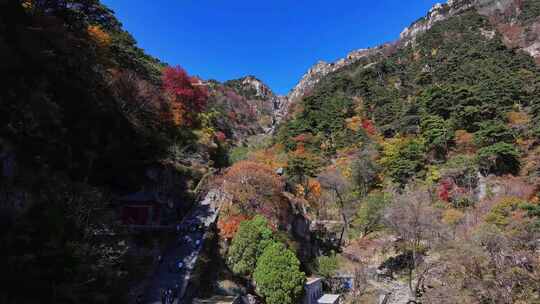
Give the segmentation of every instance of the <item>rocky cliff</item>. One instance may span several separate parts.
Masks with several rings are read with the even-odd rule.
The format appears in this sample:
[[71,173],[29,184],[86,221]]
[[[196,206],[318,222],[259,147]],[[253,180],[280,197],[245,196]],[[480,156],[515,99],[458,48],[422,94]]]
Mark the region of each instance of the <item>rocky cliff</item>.
[[275,126],[286,116],[288,108],[289,100],[288,96],[277,95],[263,82],[254,76],[247,76],[245,77],[225,82],[225,86],[233,89],[237,94],[246,99],[252,106],[257,115],[265,132],[269,133],[273,131]]
[[375,48],[361,49],[350,52],[347,56],[332,63],[328,63],[324,61],[320,61],[307,71],[300,81],[287,96],[289,103],[295,102],[299,100],[304,96],[309,93],[320,80],[320,79],[329,74],[353,63],[361,59],[373,56],[373,55],[381,53],[388,45],[386,44]]
[[255,76],[250,75],[242,78],[226,81],[225,85],[234,89],[241,95],[249,99],[263,99],[267,100],[272,98],[275,95],[269,87]]

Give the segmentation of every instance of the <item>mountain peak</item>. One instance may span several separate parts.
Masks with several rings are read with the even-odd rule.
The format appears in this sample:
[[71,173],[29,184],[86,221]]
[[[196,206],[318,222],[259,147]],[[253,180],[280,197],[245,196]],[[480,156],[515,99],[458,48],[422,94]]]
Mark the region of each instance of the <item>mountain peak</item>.
[[238,93],[243,96],[249,99],[267,99],[271,98],[275,95],[271,89],[262,81],[256,77],[252,75],[248,75],[241,78],[230,80],[225,82],[225,85],[234,89]]

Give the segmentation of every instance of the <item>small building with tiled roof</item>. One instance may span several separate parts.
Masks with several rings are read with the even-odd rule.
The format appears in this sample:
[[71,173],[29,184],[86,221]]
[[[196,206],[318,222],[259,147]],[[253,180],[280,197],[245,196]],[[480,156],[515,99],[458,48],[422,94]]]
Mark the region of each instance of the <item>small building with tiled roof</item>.
[[129,226],[158,226],[162,224],[162,216],[167,207],[166,203],[160,201],[156,194],[152,192],[142,191],[137,192],[117,198],[115,203],[122,225]]

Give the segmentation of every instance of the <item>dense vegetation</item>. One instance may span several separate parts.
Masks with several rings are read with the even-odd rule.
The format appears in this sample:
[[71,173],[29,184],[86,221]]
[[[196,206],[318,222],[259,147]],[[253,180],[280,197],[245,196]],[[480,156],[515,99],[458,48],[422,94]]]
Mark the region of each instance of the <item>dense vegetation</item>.
[[257,262],[257,266],[254,273],[254,279],[256,283],[258,293],[265,298],[265,302],[269,304],[290,303],[288,304],[298,303],[301,299],[304,289],[304,285],[306,281],[305,274],[300,271],[300,262],[292,251],[286,248],[281,243],[275,242],[266,247],[261,256]]
[[[455,144],[455,134],[473,134],[476,147],[483,149],[479,156],[483,169],[492,173],[515,173],[519,168],[519,152],[510,146],[506,147],[502,143],[515,144],[517,139],[536,139],[536,128],[539,86],[538,79],[538,68],[530,57],[522,53],[507,49],[497,33],[492,37],[484,33],[492,27],[486,18],[472,11],[454,18],[435,24],[431,30],[417,38],[415,43],[398,49],[386,57],[362,60],[328,76],[320,83],[313,93],[301,102],[293,119],[283,125],[279,133],[278,139],[288,151],[296,148],[299,136],[309,139],[303,145],[316,154],[332,157],[339,150],[378,139],[366,135],[373,132],[371,123],[375,124],[379,133],[385,138],[396,138],[383,145],[383,163],[395,181],[403,184],[411,177],[423,172],[426,152],[435,152],[435,160],[444,160],[451,147]],[[508,164],[499,168],[497,161],[489,165],[481,160],[492,157],[510,160]],[[355,121],[361,122],[360,129],[354,126]],[[419,139],[405,139],[409,135]]]
[[252,279],[260,296],[264,297],[267,303],[297,303],[302,294],[305,281],[305,274],[300,271],[300,262],[293,251],[287,248],[271,228],[268,221],[262,215],[256,215],[253,219],[242,221],[234,235],[227,254],[227,264],[235,275],[248,277]]
[[[4,301],[29,303],[48,302],[93,301],[97,298],[121,299],[115,288],[126,288],[127,276],[135,277],[142,267],[132,267],[126,255],[127,243],[119,244],[112,240],[100,240],[93,232],[99,227],[108,227],[113,220],[105,208],[110,202],[109,188],[131,190],[143,177],[142,165],[163,156],[175,131],[159,120],[159,97],[140,102],[152,94],[160,78],[160,62],[144,54],[107,8],[94,1],[75,2],[37,1],[9,1],[1,4],[0,23],[2,58],[7,58],[2,65],[3,74],[10,75],[2,85],[0,118],[3,122],[0,131],[2,153],[16,156],[16,171],[2,177],[1,185],[3,216],[2,243],[4,276]],[[14,293],[22,284],[28,287],[25,293]]]
[[[127,293],[160,264],[156,254],[166,244],[178,244],[177,234],[132,233],[121,224],[115,209],[118,196],[143,190],[156,192],[173,203],[165,224],[177,223],[208,187],[219,188],[222,201],[217,225],[219,249],[212,253],[212,264],[220,266],[208,276],[234,286],[232,293],[254,293],[265,303],[299,303],[307,275],[323,276],[326,292],[347,292],[346,303],[369,303],[378,299],[380,285],[396,290],[402,287],[419,303],[537,303],[540,299],[539,237],[540,229],[540,70],[533,58],[506,43],[500,20],[522,25],[539,19],[540,7],[534,0],[514,1],[520,9],[502,16],[481,16],[473,8],[440,22],[411,40],[396,42],[326,76],[294,106],[275,134],[263,134],[272,124],[273,94],[252,76],[222,83],[194,78],[180,67],[171,67],[144,53],[107,8],[95,0],[10,2],[0,4],[0,53],[7,59],[0,66],[8,77],[0,86],[0,152],[1,246],[4,255],[1,300],[7,303],[104,303],[133,301]],[[354,285],[346,288],[335,277],[343,274],[354,277]],[[369,282],[372,275],[385,276],[375,287]],[[20,286],[26,286],[26,293],[16,293]]]
[[[290,203],[297,205],[312,219],[343,223],[334,234],[328,224],[322,235],[336,240],[342,253],[334,256],[323,246],[312,270],[327,279],[327,287],[334,291],[342,290],[332,284],[332,275],[351,272],[361,283],[349,293],[351,303],[370,301],[370,284],[366,283],[365,266],[359,260],[370,260],[374,254],[388,258],[378,266],[391,274],[398,273],[413,298],[426,303],[533,303],[538,300],[539,269],[531,264],[539,256],[525,239],[537,237],[538,167],[540,71],[533,58],[521,51],[505,45],[500,19],[479,15],[474,8],[460,14],[435,24],[432,28],[411,40],[385,46],[383,51],[361,59],[324,77],[308,95],[292,108],[289,119],[281,125],[272,145],[243,152],[247,159],[285,168],[286,188],[296,196]],[[539,17],[534,0],[514,4],[522,9],[514,11],[522,25]],[[387,242],[389,237],[396,237],[393,254],[389,255],[386,247],[376,244]],[[523,257],[524,265],[510,258],[503,263],[505,254]],[[470,277],[467,271],[483,273],[477,278]],[[514,278],[505,269],[510,269],[517,274]],[[482,263],[476,271],[472,268],[475,263]],[[512,20],[507,11],[504,20]],[[488,279],[482,275],[495,274]]]
[[[199,189],[198,182],[216,167],[228,166],[227,150],[238,141],[259,131],[254,109],[244,98],[227,93],[233,91],[218,83],[205,84],[179,67],[170,67],[145,53],[109,10],[97,0],[82,1],[3,1],[0,5],[0,53],[3,57],[1,68],[4,75],[9,75],[1,85],[0,96],[0,191],[2,215],[1,248],[3,252],[2,301],[9,303],[83,302],[88,303],[126,302],[129,289],[147,275],[155,261],[154,251],[167,242],[167,237],[157,234],[128,234],[120,225],[115,209],[116,197],[141,190],[156,191],[172,200],[174,204],[164,221],[174,222],[189,210]],[[28,287],[24,293],[15,292],[23,285]]]
[[257,216],[251,220],[242,222],[239,226],[238,230],[235,234],[228,252],[228,262],[234,274],[251,276],[257,264],[257,261],[264,251],[266,247],[272,243],[272,231],[268,226],[267,220],[261,216]]

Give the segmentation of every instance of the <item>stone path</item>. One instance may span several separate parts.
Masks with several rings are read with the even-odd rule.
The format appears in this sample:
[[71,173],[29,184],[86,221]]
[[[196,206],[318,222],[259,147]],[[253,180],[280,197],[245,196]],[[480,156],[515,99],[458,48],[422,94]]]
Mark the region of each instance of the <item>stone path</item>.
[[[177,241],[168,248],[162,255],[162,260],[154,273],[146,290],[143,302],[145,304],[162,304],[162,291],[170,289],[174,293],[176,304],[185,303],[182,300],[185,294],[193,268],[196,264],[199,254],[203,247],[203,242],[208,228],[216,221],[219,211],[219,205],[221,194],[220,190],[214,190],[209,192],[203,200],[185,217],[180,225],[187,226],[195,226],[200,225],[204,228],[193,232],[181,233],[177,232]],[[186,241],[186,237],[189,237],[190,241]]]
[[[381,291],[381,296],[378,303],[393,304],[407,304],[410,299],[411,300],[409,287],[407,283],[395,280],[378,281],[376,280],[368,280],[369,284],[376,289]],[[386,299],[386,302],[383,301]]]

